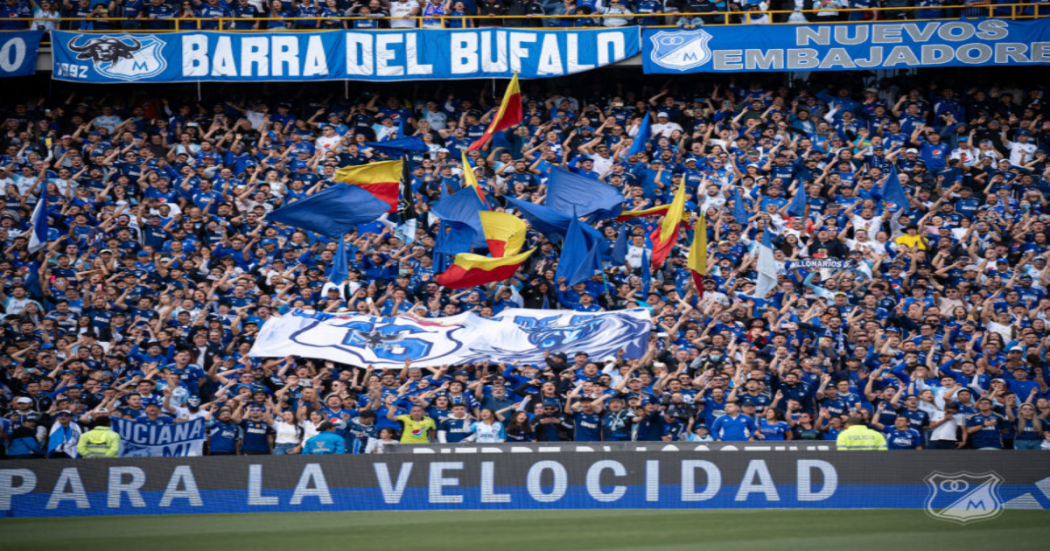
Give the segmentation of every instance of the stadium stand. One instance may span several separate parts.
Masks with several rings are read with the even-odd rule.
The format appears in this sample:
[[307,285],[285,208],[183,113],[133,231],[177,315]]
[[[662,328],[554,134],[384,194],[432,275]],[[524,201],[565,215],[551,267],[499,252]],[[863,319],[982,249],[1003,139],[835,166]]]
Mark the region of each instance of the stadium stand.
[[[884,434],[890,449],[1050,449],[1050,390],[1047,377],[1050,258],[1050,121],[1039,69],[972,74],[934,69],[890,75],[851,72],[812,74],[803,80],[763,75],[671,80],[616,78],[614,87],[579,78],[522,84],[523,123],[502,131],[481,150],[466,152],[497,115],[500,99],[488,84],[356,85],[344,99],[341,85],[210,87],[200,96],[158,87],[128,93],[64,86],[4,103],[0,162],[3,323],[0,327],[0,451],[8,458],[77,457],[76,440],[103,416],[160,425],[205,418],[210,454],[376,453],[388,442],[835,440],[853,415]],[[488,26],[682,25],[978,16],[1004,9],[1015,15],[1038,15],[1037,10],[977,1],[946,10],[944,2],[845,1],[628,3],[484,2],[253,2],[5,2],[3,29],[299,29]],[[431,318],[473,312],[485,318],[518,307],[596,312],[648,308],[653,326],[644,357],[592,362],[586,354],[550,355],[537,366],[491,362],[384,370],[299,357],[249,357],[262,325],[294,311]],[[572,286],[555,277],[565,244],[532,227],[525,242],[538,250],[506,280],[458,290],[436,282],[453,258],[434,250],[441,226],[432,206],[462,188],[469,171],[491,210],[521,213],[509,200],[543,205],[550,171],[564,169],[622,194],[624,212],[668,206],[683,188],[686,223],[675,229],[666,259],[651,268],[648,236],[661,233],[659,214],[588,220],[604,241],[601,272]],[[425,148],[406,154],[410,203],[336,241],[267,220],[268,213],[331,188],[339,170],[397,158],[382,142],[418,136]],[[695,281],[689,255],[698,225],[705,231],[707,271]],[[335,265],[340,246],[349,266]]]

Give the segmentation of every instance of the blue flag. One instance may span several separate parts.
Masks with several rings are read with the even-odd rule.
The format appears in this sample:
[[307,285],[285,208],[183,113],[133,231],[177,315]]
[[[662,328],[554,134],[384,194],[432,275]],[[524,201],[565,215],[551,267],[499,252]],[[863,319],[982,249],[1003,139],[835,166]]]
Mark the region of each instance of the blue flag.
[[475,189],[469,187],[460,190],[453,194],[443,198],[433,206],[432,211],[444,221],[458,222],[465,225],[474,230],[472,246],[479,248],[488,248],[478,212],[485,209]]
[[548,181],[547,206],[553,209],[569,215],[587,217],[594,221],[617,217],[622,211],[623,196],[619,189],[596,180],[581,176],[560,168],[554,167],[550,170]]
[[477,232],[471,227],[464,223],[451,220],[443,220],[439,229],[439,239],[436,240],[434,252],[450,255],[455,255],[461,253],[470,252],[473,243]]
[[266,218],[268,222],[279,222],[302,230],[314,232],[333,238],[339,238],[355,229],[357,225],[375,221],[390,209],[390,205],[360,187],[344,183],[340,183],[311,196],[280,208],[268,214]]
[[573,219],[565,238],[556,273],[556,281],[566,278],[566,284],[570,286],[589,279],[601,270],[600,245],[594,241],[593,236],[588,234],[584,229],[587,225]]
[[40,198],[33,212],[30,223],[28,245],[28,252],[34,253],[44,248],[47,244],[48,228],[47,201],[47,194],[45,189]]
[[616,240],[612,248],[611,262],[615,265],[620,266],[625,264],[629,245],[628,240],[629,226],[624,226],[619,232]]
[[573,220],[571,216],[548,207],[521,200],[505,197],[508,204],[521,212],[523,217],[529,221],[533,229],[543,234],[555,244],[563,240]]
[[651,118],[648,112],[643,115],[643,120],[625,158],[629,158],[633,155],[646,152],[646,145],[651,138],[651,131],[650,122]]
[[326,273],[326,278],[332,283],[336,285],[340,285],[348,278],[349,274],[348,260],[346,246],[341,237],[337,242],[337,249],[333,259],[332,265]]
[[[435,240],[435,248],[433,258],[433,266],[435,273],[440,273],[446,271],[450,263],[450,259],[449,255],[439,252],[445,245],[447,237],[446,236],[449,222],[441,221],[440,220]],[[474,238],[471,235],[471,240]]]
[[892,205],[896,205],[900,212],[906,212],[910,207],[910,203],[908,197],[901,184],[896,165],[890,165],[886,179],[881,189],[881,200]]
[[791,216],[801,217],[805,217],[808,199],[807,198],[804,182],[800,182],[795,194],[790,203],[787,210],[787,214]]
[[648,304],[648,297],[650,289],[652,272],[651,259],[651,252],[653,248],[653,242],[648,234],[645,238],[645,244],[641,261],[642,297],[642,301]]
[[740,192],[739,188],[734,189],[734,194],[733,198],[734,202],[733,214],[736,221],[743,226],[746,227],[749,222],[749,217],[746,209],[744,205],[744,201]]
[[405,138],[400,138],[379,142],[365,142],[362,146],[376,150],[390,156],[399,156],[404,154],[409,151],[427,151],[428,147],[422,139],[418,137],[409,137]]

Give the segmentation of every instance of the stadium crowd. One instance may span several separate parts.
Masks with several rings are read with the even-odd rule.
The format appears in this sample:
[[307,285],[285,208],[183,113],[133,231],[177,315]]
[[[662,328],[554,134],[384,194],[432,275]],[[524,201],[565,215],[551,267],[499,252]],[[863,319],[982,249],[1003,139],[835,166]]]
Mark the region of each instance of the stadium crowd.
[[1035,15],[1037,6],[1046,0],[803,0],[380,0],[60,0],[4,0],[0,7],[0,31],[21,29],[102,31],[119,29],[140,30],[240,30],[426,28],[503,27],[580,27],[646,25],[676,25],[692,27],[716,23],[824,22],[874,20],[935,19],[943,18]]
[[[0,300],[0,449],[9,458],[75,456],[78,436],[107,416],[155,424],[207,419],[209,454],[380,453],[389,442],[834,440],[852,415],[885,433],[891,449],[938,448],[1050,449],[1050,407],[1046,360],[1050,352],[1049,123],[1043,83],[958,87],[924,72],[858,86],[853,72],[770,86],[761,80],[673,81],[660,88],[598,85],[571,90],[530,81],[522,90],[525,123],[503,132],[461,167],[461,151],[482,135],[498,104],[488,84],[388,95],[362,89],[345,100],[290,88],[225,89],[210,102],[186,100],[173,91],[35,97],[2,106]],[[480,364],[382,370],[295,357],[257,358],[246,356],[263,323],[292,309],[433,317],[472,311],[484,317],[518,306],[592,312],[644,307],[653,313],[648,350],[642,358],[593,359],[584,354],[552,355],[541,365]],[[688,218],[707,217],[710,269],[698,293],[685,262],[694,231],[682,227],[675,248],[643,294],[645,236],[661,223],[656,216],[596,222],[609,244],[603,273],[570,288],[554,278],[560,248],[533,230],[527,246],[539,248],[512,279],[479,288],[450,291],[435,283],[433,203],[461,187],[463,170],[473,170],[494,210],[511,197],[543,204],[546,174],[556,165],[623,191],[625,211],[667,204],[680,186],[686,186]],[[266,221],[268,212],[327,188],[336,169],[388,158],[365,142],[396,138],[399,127],[424,139],[429,151],[408,154],[416,234],[406,236],[396,214],[362,226],[340,243]],[[755,296],[756,252],[766,227],[772,232],[779,283],[767,296]],[[43,250],[30,253],[32,212],[45,193],[48,238]],[[351,276],[341,287],[325,283],[338,246],[347,247]],[[879,191],[895,169],[909,198],[905,209],[884,200]],[[652,136],[643,153],[624,158],[644,117],[650,117]],[[612,248],[622,231],[631,241],[621,260]],[[792,199],[805,190],[805,211],[789,213]]]

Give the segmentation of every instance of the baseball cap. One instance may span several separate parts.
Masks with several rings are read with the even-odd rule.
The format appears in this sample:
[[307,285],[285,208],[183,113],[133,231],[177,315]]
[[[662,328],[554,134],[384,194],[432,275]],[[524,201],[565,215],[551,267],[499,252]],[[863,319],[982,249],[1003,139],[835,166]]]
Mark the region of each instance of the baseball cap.
[[669,116],[667,112],[662,112],[662,111],[657,114],[658,119],[659,118],[661,117],[665,118],[668,118]]
[[33,403],[32,399],[28,397],[20,397],[15,400],[15,403]]

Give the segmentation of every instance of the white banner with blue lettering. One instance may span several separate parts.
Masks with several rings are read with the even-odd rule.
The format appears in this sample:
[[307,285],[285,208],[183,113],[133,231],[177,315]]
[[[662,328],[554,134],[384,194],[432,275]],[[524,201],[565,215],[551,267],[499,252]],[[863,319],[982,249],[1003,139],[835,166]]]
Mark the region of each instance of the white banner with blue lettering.
[[97,83],[150,82],[354,80],[383,81],[442,79],[511,78],[516,71],[522,79],[556,77],[596,69],[638,54],[639,36],[637,27],[569,30],[506,29],[343,31],[280,33],[244,33],[198,32],[148,34],[106,34],[53,31],[55,80]]
[[681,73],[844,70],[927,67],[952,67],[1002,65],[1029,65],[1050,63],[1050,20],[1014,21],[992,19],[974,20],[856,24],[715,26],[688,30],[668,30],[646,29],[643,34],[643,68],[645,73]]
[[201,456],[206,435],[204,421],[200,419],[181,423],[161,424],[146,423],[116,418],[112,418],[113,430],[121,436],[121,457],[174,457]]
[[649,311],[644,309],[592,313],[529,309],[507,309],[490,319],[470,313],[438,318],[418,318],[410,316],[378,317],[355,315],[334,315],[297,311],[266,321],[249,355],[256,357],[284,357],[290,355],[328,360],[362,367],[372,365],[378,368],[402,368],[406,359],[411,359],[414,366],[431,367],[482,362],[539,364],[544,362],[544,352],[572,354],[585,351],[595,362],[614,358],[623,349],[626,358],[638,358],[645,354],[651,323]]
[[19,31],[17,32],[6,32],[0,33],[0,77],[27,76],[35,73],[37,60],[40,44],[44,31]]

